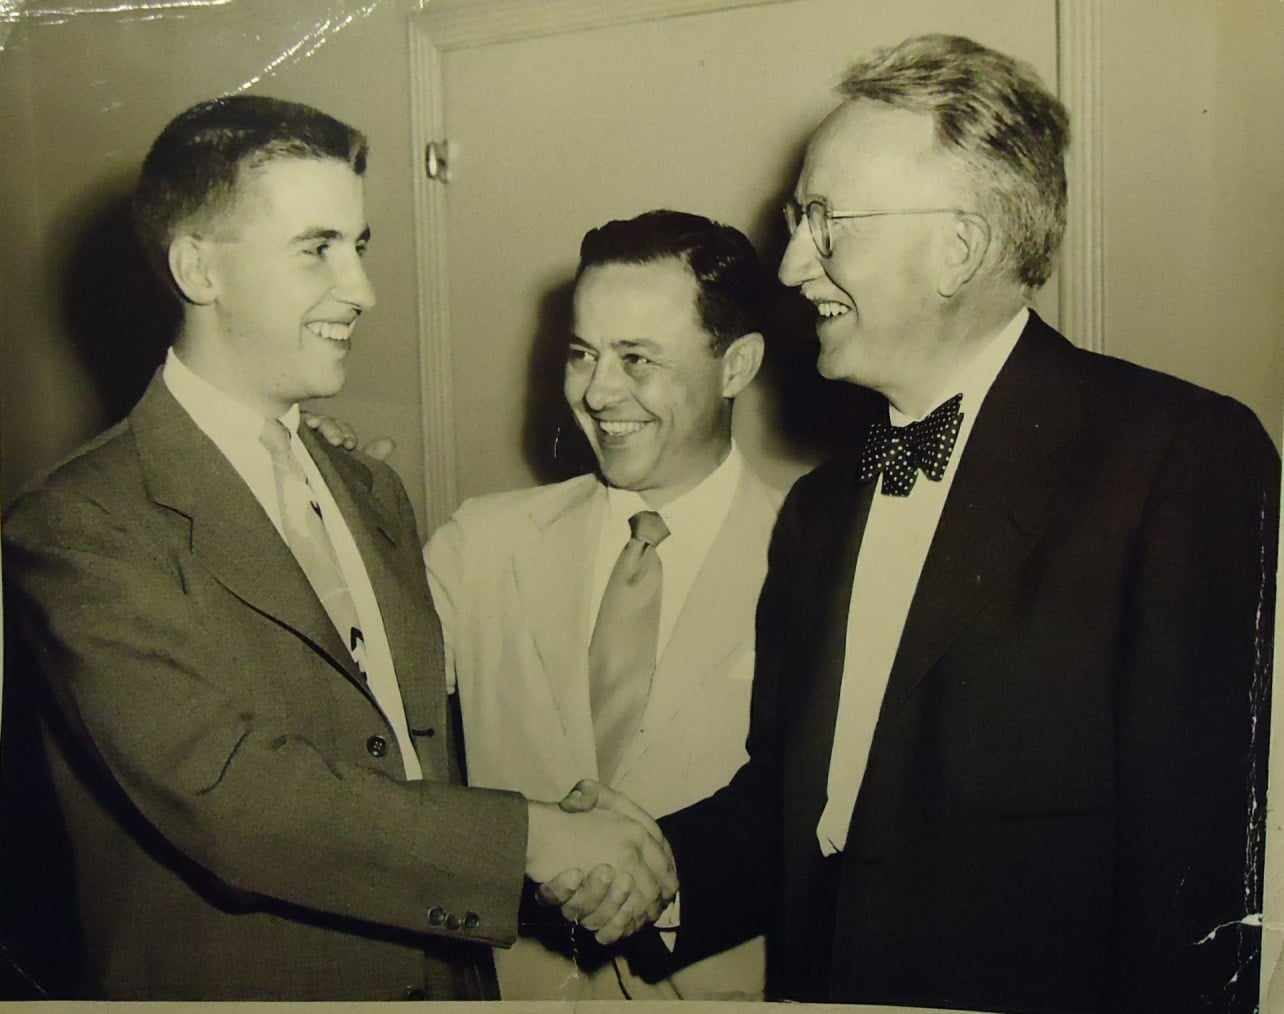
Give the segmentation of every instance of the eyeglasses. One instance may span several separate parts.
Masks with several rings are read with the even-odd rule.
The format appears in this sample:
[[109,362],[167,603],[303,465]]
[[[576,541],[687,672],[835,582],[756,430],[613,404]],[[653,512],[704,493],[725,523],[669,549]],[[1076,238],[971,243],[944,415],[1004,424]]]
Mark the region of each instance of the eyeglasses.
[[952,208],[901,209],[879,210],[837,211],[830,208],[824,199],[814,199],[803,205],[791,198],[782,208],[791,237],[805,218],[815,247],[822,258],[829,258],[833,252],[830,222],[834,220],[910,215],[941,214],[953,214],[968,215],[985,220],[980,216],[962,209]]

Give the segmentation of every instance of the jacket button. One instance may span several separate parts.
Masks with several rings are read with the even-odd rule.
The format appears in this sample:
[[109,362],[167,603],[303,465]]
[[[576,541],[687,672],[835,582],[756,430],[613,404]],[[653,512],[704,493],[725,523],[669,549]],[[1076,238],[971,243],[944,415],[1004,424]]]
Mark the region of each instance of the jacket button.
[[388,751],[388,743],[386,739],[379,735],[371,735],[366,742],[366,747],[369,754],[374,757],[380,758],[386,755]]
[[436,906],[428,911],[428,921],[431,926],[442,926],[446,919],[446,914],[443,908]]
[[462,918],[457,913],[451,913],[447,916],[445,924],[447,930],[454,931],[459,930],[463,924]]
[[429,728],[425,730],[426,737],[431,738],[435,736],[435,728]]
[[480,917],[475,912],[469,912],[465,915],[464,924],[464,929],[474,929],[480,925]]
[[426,1000],[426,992],[422,987],[410,986],[404,990],[403,996],[406,1001],[421,1001]]

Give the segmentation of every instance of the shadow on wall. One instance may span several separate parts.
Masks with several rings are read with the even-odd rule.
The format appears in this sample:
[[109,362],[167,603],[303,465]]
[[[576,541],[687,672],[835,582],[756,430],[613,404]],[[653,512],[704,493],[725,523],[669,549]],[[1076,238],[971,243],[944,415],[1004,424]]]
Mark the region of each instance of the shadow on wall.
[[531,348],[525,396],[526,409],[522,437],[523,456],[540,484],[560,481],[595,469],[595,460],[587,440],[579,429],[563,396],[563,376],[570,325],[574,282],[569,279],[548,291],[540,301],[537,330]]
[[132,230],[130,206],[133,179],[113,183],[89,203],[70,231],[71,243],[62,272],[61,304],[66,335],[98,394],[102,417],[89,430],[94,433],[128,415],[162,361],[181,320],[181,306],[150,269]]

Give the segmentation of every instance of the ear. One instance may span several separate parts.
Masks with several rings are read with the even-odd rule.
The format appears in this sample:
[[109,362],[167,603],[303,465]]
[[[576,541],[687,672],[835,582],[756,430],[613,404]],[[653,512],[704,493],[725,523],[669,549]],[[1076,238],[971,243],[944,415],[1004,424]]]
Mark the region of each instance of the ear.
[[722,398],[734,398],[754,379],[763,361],[765,346],[763,335],[755,331],[736,338],[723,353],[722,362]]
[[988,223],[978,215],[962,214],[956,219],[953,232],[949,235],[938,282],[938,294],[947,298],[954,296],[975,276],[985,259],[991,239]]
[[179,289],[188,301],[197,305],[207,305],[215,301],[216,292],[210,270],[208,245],[200,238],[191,234],[180,234],[171,242],[168,252],[169,269]]

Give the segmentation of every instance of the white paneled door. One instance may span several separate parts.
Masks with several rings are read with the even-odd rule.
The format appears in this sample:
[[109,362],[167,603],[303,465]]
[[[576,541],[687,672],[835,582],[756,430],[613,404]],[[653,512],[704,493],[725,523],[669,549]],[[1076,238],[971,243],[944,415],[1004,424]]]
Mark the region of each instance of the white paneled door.
[[[1058,5],[1050,0],[786,0],[779,2],[712,0],[502,0],[432,0],[412,22],[417,151],[433,145],[417,187],[429,519],[436,526],[466,496],[547,481],[578,447],[574,434],[557,435],[561,351],[566,329],[567,297],[581,236],[594,225],[662,206],[701,213],[745,230],[773,269],[786,238],[778,206],[792,185],[807,134],[836,102],[834,85],[855,56],[929,30],[963,34],[1027,60],[1053,88],[1057,81]],[[813,378],[810,324],[804,318],[777,329],[774,373],[743,397],[737,411],[737,439],[766,475],[784,485],[815,460],[840,424],[844,392]],[[1040,312],[1057,320],[1057,280],[1040,298]]]

